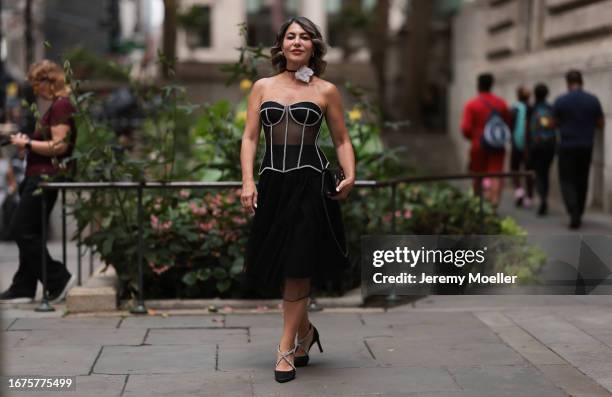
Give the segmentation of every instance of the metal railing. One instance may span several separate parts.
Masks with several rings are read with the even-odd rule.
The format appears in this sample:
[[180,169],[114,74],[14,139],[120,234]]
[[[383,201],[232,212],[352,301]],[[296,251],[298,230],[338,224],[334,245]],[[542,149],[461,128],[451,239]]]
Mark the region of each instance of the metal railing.
[[[138,256],[138,294],[137,305],[129,311],[135,314],[146,314],[147,310],[144,303],[143,240],[143,217],[144,213],[143,204],[143,190],[148,189],[219,189],[238,188],[242,187],[242,183],[237,181],[220,181],[216,182],[94,182],[42,182],[38,185],[42,188],[43,194],[47,190],[60,190],[62,207],[62,246],[63,264],[67,264],[66,190],[72,190],[83,191],[113,189],[137,189]],[[359,180],[355,182],[355,187],[371,188],[383,188],[390,187],[391,233],[396,233],[396,213],[397,190],[399,186],[404,184],[425,183],[456,180],[474,180],[480,188],[477,192],[479,199],[479,212],[481,227],[484,221],[484,195],[482,187],[484,178],[490,178],[535,177],[532,171],[522,172],[476,173],[432,176],[423,176],[395,178],[383,181],[365,180]],[[42,203],[42,271],[43,297],[39,306],[34,311],[46,312],[55,310],[48,301],[47,280],[47,263],[45,254],[47,234],[46,202],[43,198]],[[79,232],[77,237],[78,285],[81,285],[82,274],[81,267],[81,236]],[[93,254],[90,247],[90,276],[93,272]],[[392,294],[388,298],[390,302],[398,298]],[[311,310],[317,310],[317,304],[311,305]]]

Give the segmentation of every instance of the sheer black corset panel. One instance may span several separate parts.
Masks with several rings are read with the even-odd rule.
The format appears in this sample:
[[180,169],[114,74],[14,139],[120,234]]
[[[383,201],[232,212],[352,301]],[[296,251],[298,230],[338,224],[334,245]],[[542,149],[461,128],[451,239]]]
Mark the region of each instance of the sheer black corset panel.
[[284,105],[274,101],[266,101],[261,104],[260,111],[260,118],[266,141],[265,153],[259,170],[259,174],[268,169],[284,172],[306,167],[311,167],[321,172],[328,165],[328,161],[323,152],[317,145],[317,140],[319,135],[323,117],[323,111],[316,103],[308,101],[297,102],[289,105]]

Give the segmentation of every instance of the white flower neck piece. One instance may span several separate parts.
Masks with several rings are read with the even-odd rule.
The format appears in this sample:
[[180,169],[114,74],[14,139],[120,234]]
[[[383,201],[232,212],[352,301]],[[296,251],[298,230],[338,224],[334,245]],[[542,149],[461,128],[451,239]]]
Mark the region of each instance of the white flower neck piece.
[[295,71],[295,77],[296,79],[304,82],[305,83],[309,83],[314,72],[312,69],[307,66],[304,65]]

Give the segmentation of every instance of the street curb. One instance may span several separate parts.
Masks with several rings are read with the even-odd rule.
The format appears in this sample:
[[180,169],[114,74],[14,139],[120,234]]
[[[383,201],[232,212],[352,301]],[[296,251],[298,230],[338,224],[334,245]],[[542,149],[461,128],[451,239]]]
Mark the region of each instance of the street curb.
[[[174,299],[152,300],[145,300],[145,305],[148,309],[161,310],[193,310],[215,308],[212,310],[228,307],[234,309],[278,308],[283,301],[279,299],[223,299],[216,298],[212,299]],[[317,306],[324,309],[339,308],[359,308],[363,306],[363,301],[360,288],[356,288],[347,292],[346,294],[340,297],[324,297],[316,298]],[[134,304],[134,300],[122,300],[119,305],[119,310],[129,310]]]
[[117,309],[117,290],[118,280],[115,269],[111,266],[106,266],[102,265],[95,270],[91,277],[87,280],[83,286],[73,287],[68,293],[66,299],[66,309],[70,312],[78,313],[87,312],[113,311]]

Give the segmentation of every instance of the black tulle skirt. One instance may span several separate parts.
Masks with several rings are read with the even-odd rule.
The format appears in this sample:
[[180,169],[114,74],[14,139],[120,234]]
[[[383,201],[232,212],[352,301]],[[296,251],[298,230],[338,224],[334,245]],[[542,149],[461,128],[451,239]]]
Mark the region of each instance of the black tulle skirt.
[[258,199],[246,251],[244,273],[245,287],[250,294],[266,298],[281,298],[292,301],[309,296],[312,286],[323,288],[331,283],[337,283],[349,267],[345,236],[339,201],[324,197],[321,192],[321,173],[311,168],[303,168],[283,173],[265,169],[257,183]]

